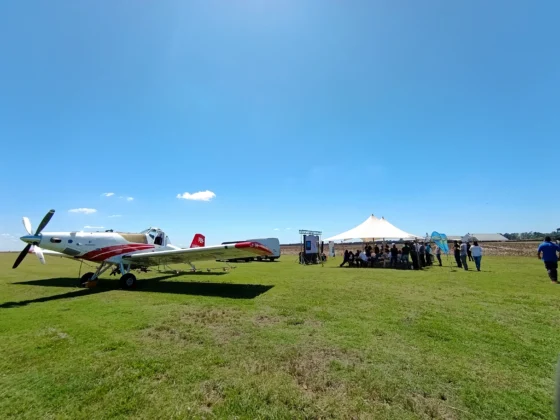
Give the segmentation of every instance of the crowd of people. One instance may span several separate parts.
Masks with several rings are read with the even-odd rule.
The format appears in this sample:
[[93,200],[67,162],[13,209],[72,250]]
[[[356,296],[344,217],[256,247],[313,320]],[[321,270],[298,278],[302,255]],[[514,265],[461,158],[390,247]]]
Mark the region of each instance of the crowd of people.
[[[405,242],[402,246],[398,247],[396,243],[380,245],[376,243],[373,247],[370,243],[362,250],[359,249],[354,252],[350,250],[345,250],[342,263],[341,262],[340,267],[347,265],[350,267],[387,267],[418,270],[424,267],[431,266],[437,261],[438,265],[442,267],[442,261],[441,257],[442,251],[440,247],[429,242],[416,242]],[[472,245],[468,242],[454,241],[454,253],[456,261],[458,267],[468,271],[468,261],[474,261],[476,267],[479,272],[481,268],[482,249],[476,241]]]
[[456,262],[458,268],[463,268],[464,270],[468,270],[468,261],[474,261],[477,271],[481,270],[482,249],[479,245],[477,241],[474,241],[472,246],[469,241],[465,242],[455,240],[453,247],[454,251],[454,255]]
[[[417,270],[434,264],[436,259],[440,267],[443,263],[441,258],[442,250],[437,245],[426,242],[406,242],[399,248],[395,243],[380,245],[376,243],[373,247],[370,243],[362,250],[358,249],[354,252],[346,249],[340,267],[347,265],[351,267],[387,267]],[[453,243],[453,252],[457,267],[469,271],[469,262],[474,262],[477,271],[481,271],[481,265],[483,249],[476,240],[472,244],[468,241],[455,241]],[[546,236],[543,242],[539,246],[537,252],[538,259],[543,261],[549,277],[552,283],[558,284],[558,265],[560,249],[560,244],[557,239],[554,243],[550,236]]]

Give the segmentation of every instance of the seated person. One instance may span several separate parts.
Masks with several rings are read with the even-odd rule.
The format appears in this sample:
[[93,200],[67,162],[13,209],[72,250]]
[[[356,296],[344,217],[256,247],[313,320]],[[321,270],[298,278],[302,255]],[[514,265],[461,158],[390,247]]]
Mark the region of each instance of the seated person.
[[360,266],[363,267],[367,267],[369,262],[369,258],[367,256],[365,252],[361,252],[359,255],[360,259]]

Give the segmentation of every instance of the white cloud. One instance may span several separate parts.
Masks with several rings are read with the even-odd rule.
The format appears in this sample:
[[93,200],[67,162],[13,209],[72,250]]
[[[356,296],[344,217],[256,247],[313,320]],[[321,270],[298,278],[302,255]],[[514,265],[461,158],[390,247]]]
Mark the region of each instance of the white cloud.
[[97,210],[96,209],[88,208],[77,208],[73,209],[71,209],[68,211],[72,213],[76,213],[91,214],[97,212]]
[[209,201],[213,198],[217,196],[216,195],[213,191],[205,190],[207,191],[200,191],[192,194],[187,192],[186,192],[182,194],[178,194],[176,197],[179,199],[191,200],[200,201]]
[[279,231],[281,229],[277,228],[272,229],[275,231]]
[[106,197],[109,197],[114,195],[114,194],[113,192],[110,192],[106,193],[101,194]]
[[118,214],[113,215],[107,216],[110,218],[115,218],[122,217],[122,215]]
[[134,199],[133,197],[127,196],[119,196],[119,198],[124,199],[127,201],[133,201]]
[[289,227],[287,228],[285,229],[287,230],[291,230],[293,228]]
[[85,228],[83,229],[104,229],[104,227],[102,226],[91,226],[87,225],[83,227]]

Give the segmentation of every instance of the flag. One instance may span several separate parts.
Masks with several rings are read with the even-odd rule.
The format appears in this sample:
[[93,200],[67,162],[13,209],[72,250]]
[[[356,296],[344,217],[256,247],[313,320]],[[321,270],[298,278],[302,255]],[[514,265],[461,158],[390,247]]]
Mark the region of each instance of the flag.
[[448,240],[446,235],[438,232],[434,231],[431,236],[431,240],[446,254],[448,254],[449,253]]

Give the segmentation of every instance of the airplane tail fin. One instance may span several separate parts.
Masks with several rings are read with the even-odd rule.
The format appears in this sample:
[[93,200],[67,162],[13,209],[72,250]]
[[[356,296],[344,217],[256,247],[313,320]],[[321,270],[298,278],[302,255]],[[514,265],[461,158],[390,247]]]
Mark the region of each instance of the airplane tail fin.
[[196,233],[194,237],[192,242],[190,248],[204,247],[205,245],[205,236],[199,233]]

